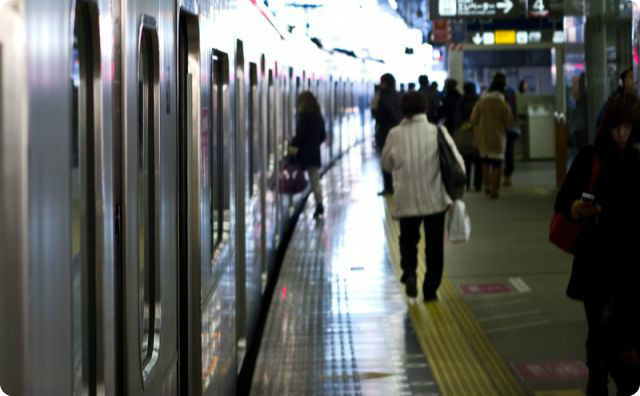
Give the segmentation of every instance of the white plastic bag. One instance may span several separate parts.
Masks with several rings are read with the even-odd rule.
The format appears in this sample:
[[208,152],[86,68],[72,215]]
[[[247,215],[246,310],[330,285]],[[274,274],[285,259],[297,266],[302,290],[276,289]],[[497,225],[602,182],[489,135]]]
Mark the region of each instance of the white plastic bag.
[[466,204],[461,200],[454,201],[446,215],[446,229],[448,236],[448,240],[451,242],[467,242],[469,239],[471,231],[471,222],[466,210]]

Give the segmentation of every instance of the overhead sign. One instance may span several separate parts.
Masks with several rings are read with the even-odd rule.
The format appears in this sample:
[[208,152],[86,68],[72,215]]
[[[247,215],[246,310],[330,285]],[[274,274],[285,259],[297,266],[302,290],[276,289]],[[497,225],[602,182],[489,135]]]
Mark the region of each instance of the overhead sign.
[[556,16],[560,16],[564,14],[564,0],[528,0],[528,15],[531,17],[547,17],[551,15]]
[[498,44],[515,44],[516,42],[516,31],[514,30],[497,30],[495,33],[495,43]]
[[510,30],[495,30],[497,31],[471,32],[467,32],[467,36],[466,43],[477,45],[521,45],[547,43],[557,44],[561,44],[565,42],[565,36],[563,31],[543,30],[520,31]]
[[526,11],[519,0],[435,0],[430,1],[432,18],[484,18],[512,18],[521,16],[526,14]]

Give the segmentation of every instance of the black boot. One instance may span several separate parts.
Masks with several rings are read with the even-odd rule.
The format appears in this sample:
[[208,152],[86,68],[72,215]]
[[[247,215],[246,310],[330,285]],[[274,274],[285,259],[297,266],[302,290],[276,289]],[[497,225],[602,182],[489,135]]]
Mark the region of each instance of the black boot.
[[406,295],[410,298],[416,298],[418,293],[416,284],[417,280],[415,276],[407,276],[405,279],[406,290]]
[[321,203],[317,205],[313,216],[315,218],[317,218],[323,215],[324,213],[324,207],[322,203]]
[[597,373],[591,374],[590,372],[587,383],[586,396],[608,396],[608,375],[605,373]]

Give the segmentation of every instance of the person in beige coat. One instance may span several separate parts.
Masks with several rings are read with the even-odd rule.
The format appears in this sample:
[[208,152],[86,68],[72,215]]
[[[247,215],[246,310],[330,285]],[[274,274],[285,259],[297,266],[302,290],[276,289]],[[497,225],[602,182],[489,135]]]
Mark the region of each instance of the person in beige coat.
[[[402,97],[400,107],[404,117],[398,126],[391,129],[382,152],[382,164],[384,169],[392,174],[395,189],[394,193],[392,213],[400,221],[400,233],[399,240],[403,283],[405,283],[407,295],[413,298],[417,296],[416,276],[417,258],[417,247],[420,237],[420,225],[424,226],[426,241],[426,259],[427,271],[423,286],[423,296],[426,301],[437,299],[436,292],[440,284],[443,270],[445,213],[452,202],[446,191],[442,180],[438,152],[437,127],[426,119],[427,103],[423,95],[418,92],[409,92]],[[464,170],[464,162],[446,128],[442,127],[442,131],[460,166]]]
[[470,120],[476,131],[474,143],[480,154],[483,171],[483,178],[485,185],[485,191],[493,198],[498,198],[501,180],[501,170],[506,148],[506,131],[512,124],[512,115],[511,110],[503,95],[505,81],[501,79],[494,79],[488,93],[483,96],[474,107]]

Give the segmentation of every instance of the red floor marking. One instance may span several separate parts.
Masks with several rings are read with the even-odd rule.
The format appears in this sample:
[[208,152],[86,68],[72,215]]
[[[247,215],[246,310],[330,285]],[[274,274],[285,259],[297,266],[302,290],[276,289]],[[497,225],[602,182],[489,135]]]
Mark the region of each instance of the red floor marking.
[[508,284],[504,283],[487,283],[483,284],[463,284],[459,285],[461,292],[466,295],[471,294],[490,294],[507,293],[512,292],[512,288]]
[[588,369],[582,361],[576,360],[568,361],[556,361],[536,362],[514,363],[511,365],[523,381],[538,381],[577,380],[585,380],[588,376]]

